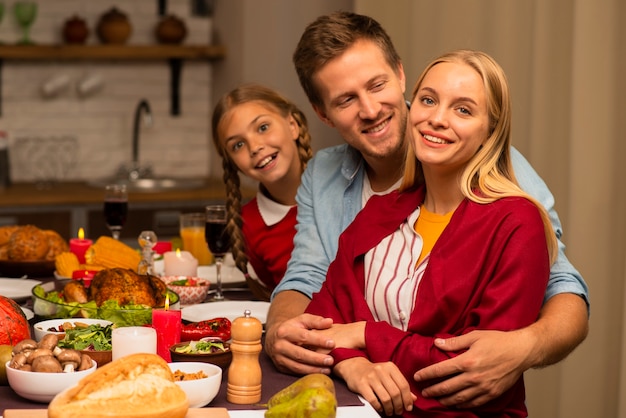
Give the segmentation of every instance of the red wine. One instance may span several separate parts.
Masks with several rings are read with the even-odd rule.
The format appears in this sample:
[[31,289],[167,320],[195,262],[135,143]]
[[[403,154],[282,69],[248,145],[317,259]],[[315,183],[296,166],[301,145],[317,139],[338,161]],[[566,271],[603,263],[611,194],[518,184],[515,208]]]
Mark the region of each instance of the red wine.
[[104,201],[104,215],[105,221],[108,226],[123,226],[126,222],[128,210],[128,201],[121,201]]
[[206,222],[205,231],[205,238],[212,253],[217,256],[223,256],[229,250],[230,244],[228,235],[226,232],[226,221],[219,222],[214,222]]

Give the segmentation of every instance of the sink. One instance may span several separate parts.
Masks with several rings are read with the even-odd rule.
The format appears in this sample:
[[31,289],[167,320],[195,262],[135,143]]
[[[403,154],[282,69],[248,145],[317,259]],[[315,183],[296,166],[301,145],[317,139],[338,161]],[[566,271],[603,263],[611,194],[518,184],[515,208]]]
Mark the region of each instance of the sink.
[[98,180],[89,182],[88,184],[93,187],[103,188],[106,184],[126,184],[128,192],[141,192],[145,193],[181,190],[189,190],[201,188],[206,184],[206,180],[202,178],[143,178],[135,180],[121,179]]

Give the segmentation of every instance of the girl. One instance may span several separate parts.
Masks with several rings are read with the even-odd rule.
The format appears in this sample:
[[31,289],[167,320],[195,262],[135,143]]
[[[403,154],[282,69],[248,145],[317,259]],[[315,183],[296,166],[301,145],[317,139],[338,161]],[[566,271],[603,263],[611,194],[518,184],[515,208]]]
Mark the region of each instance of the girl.
[[[212,129],[214,145],[222,159],[227,196],[228,220],[227,226],[231,241],[231,249],[236,265],[244,274],[249,287],[258,298],[268,301],[273,289],[283,277],[293,246],[297,211],[295,198],[301,175],[308,161],[312,157],[311,140],[305,115],[291,102],[275,91],[261,85],[252,84],[241,86],[224,95],[216,105],[212,118]],[[241,208],[240,173],[259,182],[259,189],[256,197]],[[251,277],[248,271],[248,260],[256,274],[258,281]]]

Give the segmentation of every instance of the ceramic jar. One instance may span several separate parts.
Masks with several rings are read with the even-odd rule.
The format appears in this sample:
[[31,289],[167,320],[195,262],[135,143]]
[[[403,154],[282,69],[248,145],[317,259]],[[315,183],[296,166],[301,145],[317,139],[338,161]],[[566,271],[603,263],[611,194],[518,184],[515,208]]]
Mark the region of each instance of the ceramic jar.
[[64,41],[68,44],[84,44],[89,36],[89,29],[85,20],[76,15],[67,20],[66,21],[63,28],[63,33],[62,33]]
[[180,44],[185,38],[187,34],[187,29],[185,23],[177,17],[173,15],[168,15],[162,19],[157,25],[155,29],[155,36],[158,42],[164,44]]
[[101,42],[107,44],[125,44],[132,33],[132,26],[127,16],[116,8],[114,7],[102,15],[99,20],[97,27],[97,34]]

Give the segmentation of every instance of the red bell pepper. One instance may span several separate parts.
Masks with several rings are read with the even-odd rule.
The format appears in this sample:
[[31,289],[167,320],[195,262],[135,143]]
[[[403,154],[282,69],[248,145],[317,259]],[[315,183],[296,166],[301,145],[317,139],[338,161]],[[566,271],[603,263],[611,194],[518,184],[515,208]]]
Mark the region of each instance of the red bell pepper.
[[228,318],[222,317],[186,324],[182,326],[181,337],[181,341],[196,341],[206,337],[216,337],[225,342],[231,338],[231,322]]

